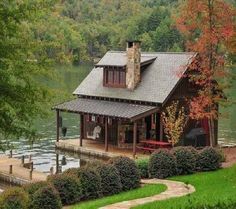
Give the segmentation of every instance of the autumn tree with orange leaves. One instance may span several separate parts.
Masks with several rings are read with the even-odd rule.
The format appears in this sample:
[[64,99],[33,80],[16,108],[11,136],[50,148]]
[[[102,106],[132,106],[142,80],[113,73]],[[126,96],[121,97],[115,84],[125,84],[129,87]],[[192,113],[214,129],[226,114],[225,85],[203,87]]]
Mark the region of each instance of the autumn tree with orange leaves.
[[184,131],[184,129],[187,123],[187,117],[185,113],[185,110],[183,106],[180,106],[179,101],[172,101],[172,103],[168,106],[165,109],[162,113],[161,115],[163,126],[164,124],[164,131],[168,140],[168,142],[172,144],[172,147],[174,147],[179,141]]
[[228,58],[229,53],[235,53],[236,47],[235,43],[236,39],[235,37],[236,33],[235,27],[236,19],[236,11],[234,7],[223,0],[187,0],[179,7],[176,19],[176,27],[186,39],[186,50],[196,52],[198,53],[197,58],[191,63],[189,76],[190,80],[194,82],[199,88],[198,95],[189,101],[190,113],[190,118],[197,120],[208,119],[210,145],[213,146],[216,144],[214,132],[214,122],[218,117],[218,103],[224,99],[223,90],[228,86],[223,81],[225,77],[230,76],[229,64],[230,65]]

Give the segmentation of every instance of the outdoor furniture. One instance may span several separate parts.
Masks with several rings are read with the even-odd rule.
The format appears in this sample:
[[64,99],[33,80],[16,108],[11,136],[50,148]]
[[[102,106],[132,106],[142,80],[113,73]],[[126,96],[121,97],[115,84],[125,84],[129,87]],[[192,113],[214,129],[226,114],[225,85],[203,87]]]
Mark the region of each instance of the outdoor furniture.
[[142,140],[144,141],[140,141],[140,145],[136,147],[139,149],[144,151],[144,153],[147,152],[151,153],[159,148],[171,148],[171,143],[167,142],[152,140]]
[[191,131],[186,135],[185,140],[184,142],[185,146],[204,147],[207,146],[207,135],[204,129],[202,128],[193,128],[195,129],[191,129]]

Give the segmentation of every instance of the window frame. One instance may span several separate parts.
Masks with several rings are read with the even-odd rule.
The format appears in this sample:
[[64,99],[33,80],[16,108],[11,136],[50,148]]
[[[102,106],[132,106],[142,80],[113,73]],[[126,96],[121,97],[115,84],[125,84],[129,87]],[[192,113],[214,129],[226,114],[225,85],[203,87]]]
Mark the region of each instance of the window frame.
[[111,67],[104,67],[103,72],[103,85],[106,87],[125,88],[126,86],[126,70],[125,68]]

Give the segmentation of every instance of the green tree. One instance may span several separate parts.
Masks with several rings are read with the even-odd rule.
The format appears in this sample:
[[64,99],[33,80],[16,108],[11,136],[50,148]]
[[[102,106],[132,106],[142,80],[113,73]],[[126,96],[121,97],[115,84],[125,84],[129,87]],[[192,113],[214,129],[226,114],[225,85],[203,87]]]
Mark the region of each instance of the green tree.
[[[32,127],[33,122],[35,118],[45,113],[45,106],[50,102],[50,93],[48,89],[44,84],[40,82],[43,77],[53,77],[53,68],[54,59],[57,59],[58,51],[61,47],[59,43],[49,39],[45,39],[41,37],[39,28],[46,22],[42,22],[42,17],[54,9],[55,0],[2,0],[0,3],[0,86],[0,137],[1,149],[6,148],[5,146],[9,145],[9,139],[22,137],[23,136],[29,139],[35,138],[36,134]],[[55,52],[53,56],[50,55],[53,50]]]

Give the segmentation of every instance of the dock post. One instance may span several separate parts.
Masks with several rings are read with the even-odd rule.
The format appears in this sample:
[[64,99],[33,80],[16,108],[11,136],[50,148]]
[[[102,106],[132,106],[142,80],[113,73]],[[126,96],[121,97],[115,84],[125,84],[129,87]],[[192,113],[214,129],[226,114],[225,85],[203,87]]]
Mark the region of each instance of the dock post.
[[54,167],[51,167],[50,170],[50,175],[53,175],[54,173]]
[[12,158],[12,150],[10,150],[10,153],[9,158]]
[[33,170],[33,160],[30,165],[30,169]]
[[21,164],[24,165],[25,156],[23,155],[21,159]]
[[33,174],[33,170],[30,170],[29,176],[30,180],[32,180]]
[[58,169],[58,173],[62,173],[62,166],[59,166]]
[[13,172],[13,166],[11,164],[9,167],[9,174],[12,174]]
[[56,154],[56,174],[60,173],[59,172],[59,154]]
[[56,110],[56,141],[59,142],[60,134],[59,130],[60,124],[60,111],[58,110]]
[[29,158],[29,162],[33,161],[32,160],[32,155],[30,153]]

